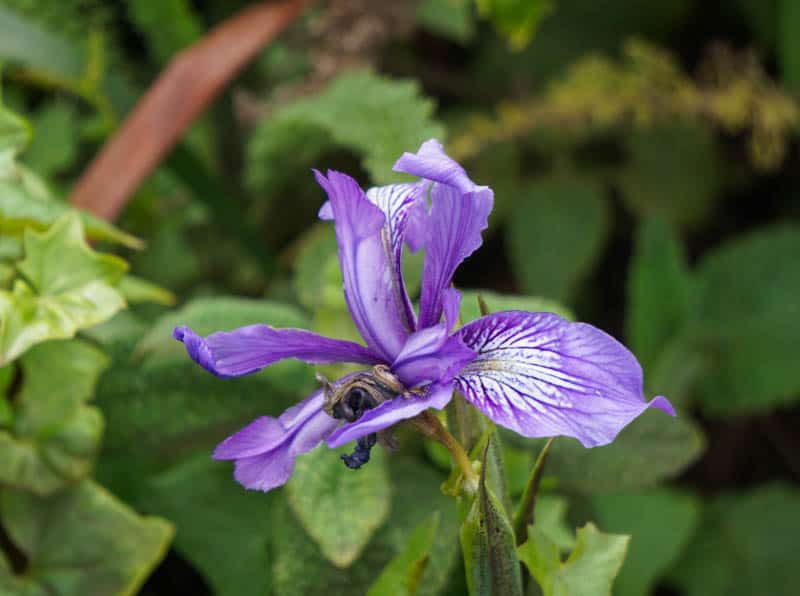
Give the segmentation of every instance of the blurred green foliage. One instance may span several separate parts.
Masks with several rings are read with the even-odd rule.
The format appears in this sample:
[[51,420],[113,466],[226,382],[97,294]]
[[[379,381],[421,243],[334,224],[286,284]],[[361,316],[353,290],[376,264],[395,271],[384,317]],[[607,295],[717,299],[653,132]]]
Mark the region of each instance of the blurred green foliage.
[[[99,148],[170,60],[245,2],[169,0],[0,0],[0,57],[3,79],[0,112],[0,593],[12,595],[107,596],[371,594],[462,595],[466,593],[645,596],[670,590],[686,596],[797,594],[793,546],[800,518],[794,429],[799,411],[800,182],[796,174],[800,79],[800,10],[793,0],[739,0],[730,3],[550,0],[421,0],[415,3],[319,3],[247,68],[137,193],[116,226],[70,209],[63,199]],[[680,409],[676,420],[647,412],[608,446],[590,450],[558,438],[550,451],[528,540],[517,549],[509,522],[542,444],[482,425],[468,442],[484,476],[478,495],[455,504],[445,493],[463,482],[439,446],[400,428],[398,454],[378,451],[367,468],[352,474],[326,449],[301,458],[289,486],[266,495],[246,492],[231,479],[230,464],[209,460],[214,444],[258,415],[275,415],[316,388],[310,368],[290,361],[243,379],[218,380],[190,362],[170,331],[180,323],[205,334],[263,321],[358,340],[345,308],[332,228],[315,220],[323,196],[309,169],[345,169],[366,186],[404,179],[390,169],[397,157],[431,136],[441,139],[477,182],[495,188],[496,208],[482,248],[459,273],[462,324],[479,317],[478,295],[490,309],[546,310],[595,324],[624,340],[643,364],[647,395],[664,394]],[[405,275],[413,299],[419,291],[420,255],[407,259]],[[518,555],[526,567],[496,575],[503,562]],[[455,435],[458,412],[447,413]],[[332,377],[343,367],[320,367]]]

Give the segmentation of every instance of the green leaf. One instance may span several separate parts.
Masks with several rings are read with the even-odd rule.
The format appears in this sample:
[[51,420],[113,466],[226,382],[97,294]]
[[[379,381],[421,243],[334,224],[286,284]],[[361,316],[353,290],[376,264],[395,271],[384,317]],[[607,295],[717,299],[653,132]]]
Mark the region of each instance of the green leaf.
[[40,176],[47,178],[62,171],[73,164],[78,155],[79,144],[78,115],[72,105],[58,101],[46,104],[36,115],[34,122],[34,128],[36,132],[30,146],[24,154],[24,162],[29,168]]
[[514,534],[511,523],[505,508],[487,484],[487,446],[483,453],[483,462],[479,487],[469,512],[461,527],[460,536],[470,596],[480,596],[498,594],[511,596],[522,595],[522,581],[516,551]]
[[31,128],[27,121],[13,112],[4,107],[0,100],[0,179],[4,177],[3,172],[13,160],[17,153],[30,142],[31,134]]
[[491,313],[508,310],[519,310],[535,312],[551,312],[559,315],[569,320],[574,320],[575,317],[571,310],[556,301],[545,298],[505,294],[501,294],[488,290],[460,290],[462,295],[460,311],[462,325],[482,317],[478,302],[479,295],[489,307]]
[[[286,486],[287,500],[303,527],[319,546],[324,556],[337,567],[347,567],[356,560],[377,528],[386,520],[390,510],[391,494],[382,449],[375,449],[370,463],[357,471],[347,468],[337,455],[352,449],[350,447],[334,452],[323,445],[296,461],[294,473]],[[347,503],[358,503],[357,507],[346,506]]]
[[304,596],[310,594],[324,593],[328,596],[348,596],[365,593],[376,580],[380,570],[405,549],[414,529],[438,510],[440,517],[440,526],[430,550],[429,562],[419,583],[418,596],[433,596],[442,590],[458,557],[457,536],[458,523],[452,499],[446,497],[438,490],[443,477],[429,468],[407,458],[394,457],[389,468],[392,476],[392,508],[386,523],[375,533],[357,561],[344,569],[335,566],[324,557],[316,543],[308,536],[283,498],[274,506],[272,534],[274,542],[273,555],[273,592],[282,596]]
[[535,507],[535,526],[551,541],[556,544],[560,551],[569,553],[575,546],[575,537],[573,531],[567,526],[566,517],[568,506],[567,498],[546,494],[537,496]]
[[442,139],[445,132],[442,126],[433,119],[434,102],[421,96],[416,82],[390,79],[379,76],[370,71],[351,71],[339,76],[321,93],[313,97],[293,102],[272,113],[258,125],[248,151],[247,178],[252,189],[269,189],[270,163],[265,157],[276,152],[272,139],[279,135],[285,139],[287,135],[276,132],[292,127],[300,127],[307,132],[310,125],[326,132],[335,143],[354,150],[364,156],[364,166],[375,183],[382,184],[400,179],[399,175],[392,172],[392,166],[403,152],[415,150],[424,141],[433,137]]
[[104,422],[98,409],[83,405],[92,397],[98,377],[108,363],[108,359],[99,351],[81,340],[47,342],[34,347],[20,360],[24,382],[15,402],[14,425],[9,431],[0,431],[0,448],[4,455],[0,464],[0,483],[29,490],[41,495],[48,495],[68,482],[73,482],[85,476],[91,471],[100,443]]
[[217,596],[261,596],[270,592],[269,554],[268,550],[272,531],[271,512],[277,499],[276,494],[248,491],[233,480],[231,465],[227,462],[214,462],[207,453],[186,460],[158,475],[147,480],[136,503],[139,508],[170,519],[176,525],[175,548],[206,577]]
[[724,495],[713,500],[704,511],[700,528],[671,576],[687,596],[749,596],[755,594],[768,594],[772,596],[793,596],[797,591],[797,570],[796,541],[800,531],[800,494],[795,487],[777,484],[760,487],[748,493],[736,495]]
[[519,548],[520,558],[527,567],[542,589],[544,596],[611,596],[612,584],[625,558],[629,537],[622,535],[606,534],[599,531],[590,523],[578,530],[575,548],[565,562],[561,561],[558,547],[540,530],[535,526],[529,528],[529,540]]
[[128,13],[132,21],[143,36],[150,52],[159,64],[164,64],[175,54],[200,38],[203,32],[203,26],[193,11],[190,3],[186,0],[162,0],[158,2],[152,2],[148,0],[132,0],[127,3]]
[[574,181],[554,180],[535,184],[525,195],[509,222],[508,251],[516,275],[523,289],[531,294],[563,301],[573,296],[579,283],[589,272],[602,251],[608,231],[608,219],[606,203],[600,191],[592,185]]
[[26,492],[7,490],[0,495],[0,515],[10,540],[28,559],[25,575],[12,576],[8,567],[0,566],[0,587],[9,585],[11,594],[58,594],[62,596],[88,596],[133,595],[165,553],[173,532],[172,526],[163,519],[140,517],[97,484],[88,480],[48,497],[37,497]]
[[780,64],[782,77],[789,90],[796,94],[800,93],[800,6],[791,0],[778,0],[778,56]]
[[646,371],[650,370],[668,342],[686,322],[688,317],[692,287],[686,264],[686,256],[682,246],[671,228],[656,216],[643,220],[638,229],[634,255],[629,274],[628,285],[628,303],[626,329],[628,344]]
[[376,581],[367,592],[367,596],[415,596],[418,591],[419,584],[425,569],[429,562],[430,552],[439,527],[440,517],[439,512],[434,512],[431,517],[416,528],[412,534],[404,550],[385,567]]
[[459,42],[465,43],[471,40],[475,34],[475,25],[472,13],[472,0],[423,0],[417,5],[416,18],[418,23],[434,32]]
[[26,257],[17,265],[25,280],[18,279],[11,291],[0,290],[0,366],[13,360],[35,344],[48,340],[72,337],[78,330],[103,322],[125,307],[124,299],[112,285],[118,282],[127,269],[127,264],[117,257],[97,253],[90,249],[83,238],[83,227],[77,216],[71,215],[62,218],[45,233],[25,232],[24,243]]
[[779,405],[795,401],[800,395],[800,375],[796,355],[797,339],[800,335],[800,302],[793,298],[800,293],[800,270],[788,255],[800,254],[800,225],[774,225],[740,237],[720,247],[705,257],[696,270],[698,305],[693,322],[699,341],[699,347],[711,360],[709,369],[702,377],[696,394],[706,412],[715,415],[725,415],[764,412]]
[[628,139],[628,152],[630,160],[623,170],[619,181],[624,201],[639,216],[656,215],[675,225],[694,226],[702,222],[709,214],[720,191],[723,177],[722,166],[718,157],[713,134],[710,128],[679,121],[635,130]]
[[[576,440],[561,438],[555,441],[550,452],[545,474],[557,477],[559,487],[565,490],[586,493],[636,489],[653,486],[662,481],[677,475],[698,458],[704,450],[705,440],[699,429],[684,416],[669,418],[662,412],[655,410],[647,410],[620,433],[611,445],[589,449],[582,447]],[[522,444],[522,440],[509,434],[508,440]],[[538,440],[532,443],[541,446],[544,441]]]
[[677,560],[691,539],[699,518],[700,508],[696,498],[668,490],[659,490],[639,494],[627,493],[617,493],[592,497],[592,506],[598,522],[609,531],[631,535],[628,554],[613,588],[615,596],[646,596],[652,593],[655,584]]
[[120,281],[117,287],[120,292],[129,303],[148,302],[159,304],[165,306],[173,306],[177,300],[176,296],[170,291],[162,287],[141,278],[131,275],[126,275]]
[[552,12],[553,4],[548,0],[476,0],[481,15],[491,20],[498,32],[507,37],[512,48],[520,49],[527,45],[534,35],[542,19]]

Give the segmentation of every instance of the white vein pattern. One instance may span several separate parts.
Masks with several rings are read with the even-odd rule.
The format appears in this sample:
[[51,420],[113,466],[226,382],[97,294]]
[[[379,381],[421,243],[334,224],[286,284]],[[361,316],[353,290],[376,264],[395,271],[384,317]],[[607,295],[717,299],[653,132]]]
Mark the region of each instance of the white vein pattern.
[[421,184],[395,184],[385,186],[369,188],[366,194],[368,199],[382,211],[386,218],[382,233],[382,238],[387,260],[391,265],[392,279],[392,285],[400,313],[407,331],[412,333],[416,327],[416,318],[402,278],[402,258],[405,230],[410,211],[416,202],[424,198],[425,187]]
[[[577,438],[586,446],[606,444],[627,424],[648,406],[643,397],[641,368],[632,354],[611,336],[587,324],[569,322],[554,314],[507,311],[486,316],[463,327],[458,332],[467,346],[477,352],[477,358],[463,369],[457,378],[458,389],[472,402],[496,422],[529,437],[567,435]],[[664,406],[661,400],[653,405]]]

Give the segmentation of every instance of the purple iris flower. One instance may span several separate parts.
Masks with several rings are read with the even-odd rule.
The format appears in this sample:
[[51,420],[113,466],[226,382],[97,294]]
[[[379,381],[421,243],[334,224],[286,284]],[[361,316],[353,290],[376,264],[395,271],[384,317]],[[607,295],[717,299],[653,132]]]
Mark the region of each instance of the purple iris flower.
[[[674,416],[670,403],[660,396],[646,403],[640,364],[624,346],[604,332],[588,324],[570,322],[552,313],[512,311],[492,313],[455,330],[461,295],[450,286],[457,267],[478,248],[493,205],[492,189],[474,184],[460,165],[446,155],[439,141],[429,139],[415,154],[404,153],[393,169],[419,177],[419,182],[371,188],[365,193],[351,177],[338,172],[314,173],[329,199],[320,210],[320,219],[334,221],[346,300],[352,319],[367,345],[328,338],[301,329],[276,329],[263,323],[201,337],[183,326],[173,332],[196,362],[220,378],[250,374],[280,360],[292,358],[313,364],[348,362],[369,365],[387,381],[379,386],[392,392],[386,399],[369,401],[364,391],[350,393],[358,400],[337,405],[328,402],[330,395],[357,378],[350,374],[328,385],[276,418],[262,416],[221,443],[214,452],[215,459],[235,460],[235,477],[244,487],[266,491],[286,483],[293,470],[295,458],[325,441],[331,449],[358,440],[358,448],[347,465],[364,463],[375,434],[431,408],[443,409],[456,390],[494,422],[527,437],[570,436],[589,447],[607,444],[629,423],[651,405]],[[414,251],[425,249],[419,310],[416,314],[404,285],[401,262],[404,244]]]

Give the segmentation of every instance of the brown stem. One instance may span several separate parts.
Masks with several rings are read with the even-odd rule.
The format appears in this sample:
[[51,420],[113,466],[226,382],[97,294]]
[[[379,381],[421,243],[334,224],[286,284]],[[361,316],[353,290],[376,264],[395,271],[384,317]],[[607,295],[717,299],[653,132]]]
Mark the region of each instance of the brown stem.
[[431,412],[425,411],[409,421],[411,424],[423,434],[438,441],[446,447],[463,474],[465,482],[464,487],[469,493],[477,490],[479,476],[472,466],[472,462],[463,447]]

